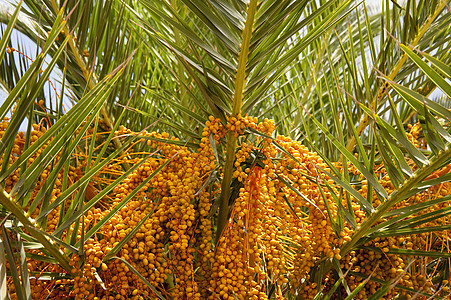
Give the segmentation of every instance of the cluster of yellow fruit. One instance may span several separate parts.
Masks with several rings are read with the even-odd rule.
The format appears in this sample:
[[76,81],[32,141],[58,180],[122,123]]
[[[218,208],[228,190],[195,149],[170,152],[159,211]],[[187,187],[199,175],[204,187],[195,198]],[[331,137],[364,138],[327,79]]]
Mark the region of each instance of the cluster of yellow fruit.
[[[328,214],[334,219],[337,213],[337,207],[327,188],[320,187],[312,178],[322,180],[319,169],[331,171],[317,154],[312,153],[300,143],[283,136],[276,136],[275,143],[270,139],[275,127],[273,121],[265,119],[260,125],[253,119],[249,122],[247,117],[237,121],[232,120],[231,124],[244,123],[246,127],[258,130],[261,134],[248,138],[244,136],[236,155],[234,176],[241,182],[229,222],[216,247],[216,255],[212,265],[210,284],[213,291],[208,299],[229,299],[268,299],[268,291],[272,288],[266,283],[271,283],[274,290],[273,296],[281,300],[289,281],[293,290],[299,289],[302,294],[308,287],[310,267],[323,256],[330,257],[339,256],[341,239],[337,239],[331,227]],[[228,125],[229,130],[243,130],[238,126]]]
[[[42,272],[65,273],[59,265],[28,258],[28,268],[32,275],[31,286],[33,299],[155,299],[162,297],[170,299],[283,299],[287,295],[299,294],[305,299],[312,299],[321,289],[325,294],[337,280],[333,273],[327,274],[319,286],[311,277],[313,269],[318,262],[329,259],[339,260],[344,274],[347,270],[346,283],[350,290],[354,290],[370,276],[375,279],[366,283],[356,297],[362,300],[375,293],[385,282],[396,279],[399,286],[387,292],[386,300],[401,294],[409,297],[408,289],[426,289],[428,293],[434,293],[437,288],[427,267],[431,259],[396,253],[390,253],[390,249],[438,250],[450,240],[446,231],[438,231],[432,236],[420,234],[375,239],[360,248],[340,256],[341,247],[353,233],[352,227],[344,220],[340,231],[336,221],[339,216],[337,199],[342,191],[326,174],[331,170],[318,154],[311,152],[299,142],[283,136],[271,137],[275,129],[274,121],[266,119],[259,124],[257,118],[237,116],[229,119],[225,127],[218,118],[210,117],[203,131],[198,150],[192,151],[166,133],[134,133],[122,126],[116,135],[138,135],[150,149],[142,162],[142,156],[121,157],[121,161],[112,161],[103,171],[111,175],[109,180],[120,176],[119,163],[140,164],[102,203],[87,210],[83,219],[85,232],[102,220],[106,221],[95,234],[85,241],[82,255],[72,254],[70,264],[73,269],[67,278],[55,280],[37,280]],[[230,203],[229,221],[215,246],[214,239],[214,204],[220,193],[220,185],[214,174],[220,174],[221,170],[215,154],[229,131],[238,138]],[[449,194],[451,183],[446,183],[428,189],[397,204],[396,209]],[[57,228],[61,213],[58,206],[49,216],[45,230],[50,234]],[[394,189],[382,165],[374,167],[380,181],[389,193]],[[10,158],[11,165],[23,151],[23,133],[19,133]],[[68,187],[82,176],[81,166],[74,164],[69,171]],[[56,201],[63,189],[61,178],[63,170],[57,179],[50,202]],[[351,203],[358,225],[365,221],[365,214],[357,203]],[[5,191],[10,191],[17,182],[19,174],[15,173],[5,181]],[[31,141],[35,141],[45,132],[45,128],[35,125]],[[45,169],[32,197],[37,195],[50,171]],[[419,225],[423,227],[450,224],[444,218]],[[419,128],[415,125],[407,136],[417,144]],[[87,187],[86,197],[89,201],[97,194],[93,183]],[[445,202],[429,207],[431,211],[444,208],[449,204]],[[64,241],[72,231],[76,230],[73,225],[61,234]],[[368,189],[366,181],[362,181],[361,194],[365,197]],[[38,216],[39,208],[31,213],[26,205],[24,209],[32,218]],[[0,139],[8,123],[6,118],[0,125]],[[448,293],[447,281],[443,281],[440,293]],[[43,255],[40,249],[29,250],[30,254]],[[9,279],[10,291],[14,299],[14,286]],[[433,176],[449,171],[447,167]],[[66,214],[72,198],[65,205]],[[359,175],[350,165],[348,169]],[[83,238],[79,232],[76,240]],[[374,201],[376,208],[381,202]]]

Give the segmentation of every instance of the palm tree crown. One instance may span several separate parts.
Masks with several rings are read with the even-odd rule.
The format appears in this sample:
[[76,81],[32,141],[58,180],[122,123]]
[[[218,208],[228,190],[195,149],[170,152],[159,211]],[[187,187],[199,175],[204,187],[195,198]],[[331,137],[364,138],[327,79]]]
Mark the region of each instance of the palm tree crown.
[[[380,1],[381,12],[370,13],[364,1],[251,0],[85,1],[25,0],[1,11],[0,84],[6,95],[0,103],[0,230],[0,296],[32,299],[70,297],[76,299],[110,297],[118,299],[357,299],[449,297],[449,206],[451,146],[449,101],[451,97],[450,34],[451,13],[449,1]],[[36,54],[27,53],[25,37],[36,45]],[[12,46],[16,32],[21,39]]]

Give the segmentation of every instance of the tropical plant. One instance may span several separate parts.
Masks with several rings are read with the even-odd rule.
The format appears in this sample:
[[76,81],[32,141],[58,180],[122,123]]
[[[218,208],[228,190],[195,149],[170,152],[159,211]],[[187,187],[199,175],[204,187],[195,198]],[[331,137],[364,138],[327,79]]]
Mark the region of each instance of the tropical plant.
[[[370,13],[365,2],[333,1],[185,0],[157,1],[86,1],[24,0],[14,4],[14,12],[0,11],[3,26],[0,44],[0,84],[6,95],[0,106],[0,230],[0,294],[2,299],[295,299],[449,299],[451,253],[449,249],[451,172],[450,122],[451,74],[450,40],[451,9],[449,1],[381,1],[381,12]],[[26,55],[25,37],[38,46],[35,55]],[[13,48],[11,34],[19,32],[20,42]]]

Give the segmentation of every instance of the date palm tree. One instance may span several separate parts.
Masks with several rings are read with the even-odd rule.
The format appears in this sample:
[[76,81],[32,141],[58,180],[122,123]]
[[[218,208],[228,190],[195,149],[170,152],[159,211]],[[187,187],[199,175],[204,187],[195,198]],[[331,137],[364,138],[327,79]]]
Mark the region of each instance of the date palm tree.
[[[336,197],[339,218],[331,223],[351,223],[353,232],[340,248],[340,257],[369,248],[370,242],[387,237],[403,237],[413,234],[434,236],[436,231],[450,230],[451,223],[443,221],[441,226],[422,226],[434,220],[446,220],[451,212],[448,208],[433,209],[435,204],[450,201],[446,193],[408,208],[397,207],[400,202],[451,180],[446,168],[451,162],[450,108],[451,88],[450,24],[451,14],[450,1],[379,1],[380,11],[372,12],[364,1],[249,0],[85,1],[26,0],[17,2],[0,12],[3,24],[0,45],[0,84],[5,95],[0,102],[0,118],[8,118],[7,127],[1,129],[0,152],[3,156],[0,174],[0,286],[2,299],[9,297],[7,285],[13,286],[18,299],[31,299],[30,277],[37,275],[28,272],[27,259],[51,262],[61,267],[66,273],[43,272],[40,279],[55,280],[72,277],[71,255],[83,255],[83,245],[88,238],[97,236],[100,228],[115,216],[109,213],[93,228],[84,228],[84,212],[100,204],[136,167],[131,159],[121,159],[145,149],[135,144],[138,138],[132,135],[119,138],[113,134],[124,126],[135,132],[145,130],[168,133],[179,140],[171,142],[193,149],[202,139],[202,128],[212,115],[225,125],[229,119],[247,115],[275,120],[274,140],[279,133],[301,142],[330,166],[327,175],[341,190]],[[446,298],[446,289],[412,289],[396,280],[386,281],[344,268],[337,258],[317,260],[311,270],[311,282],[317,282],[314,299],[353,299],[371,280],[380,284],[368,298],[379,299],[394,285],[412,296]],[[219,167],[205,182],[206,186],[220,185],[218,196],[211,198],[215,246],[229,221],[239,183],[234,178],[235,158],[244,141],[231,132],[214,148]],[[401,249],[390,245],[377,253],[398,254],[429,262],[425,273],[436,287],[448,286],[450,249]],[[98,171],[117,160],[121,161],[118,180],[102,181]],[[160,287],[152,286],[134,267],[130,268],[161,298],[167,297],[161,291],[174,285],[170,279]],[[417,121],[420,125],[423,144],[414,143],[406,132]],[[301,295],[287,282],[281,290],[287,299],[300,299]],[[383,165],[392,189],[387,192],[375,167]],[[76,183],[69,186],[69,167],[78,165],[81,173]],[[48,229],[45,224],[60,211],[65,211],[56,228]],[[23,151],[17,156],[14,147],[18,132],[22,132]],[[42,124],[46,131],[34,142],[33,124]],[[57,182],[64,182],[60,195],[55,202],[51,196]],[[361,284],[353,288],[348,285],[349,276],[363,277]],[[275,299],[274,284],[266,282],[266,295]],[[48,177],[40,191],[33,188],[45,172]],[[413,276],[419,272],[410,264],[400,269]],[[334,284],[324,289],[327,274],[335,277]],[[26,53],[29,43],[37,45],[36,53]],[[124,244],[120,244],[107,256],[110,260]],[[28,249],[44,249],[41,256],[30,253]],[[31,208],[40,209],[37,218],[31,218]],[[63,240],[61,233],[69,228],[73,233]],[[249,139],[257,137],[261,133],[248,131]],[[363,185],[368,189],[365,197],[358,192]],[[95,138],[84,138],[88,133],[93,137],[100,131],[107,132]],[[360,214],[350,205],[351,201],[358,203]],[[357,171],[360,177],[348,172],[348,168]],[[338,236],[344,227],[336,226]],[[73,198],[69,209],[65,201]],[[345,167],[334,168],[336,161]],[[11,175],[17,178],[11,186]]]

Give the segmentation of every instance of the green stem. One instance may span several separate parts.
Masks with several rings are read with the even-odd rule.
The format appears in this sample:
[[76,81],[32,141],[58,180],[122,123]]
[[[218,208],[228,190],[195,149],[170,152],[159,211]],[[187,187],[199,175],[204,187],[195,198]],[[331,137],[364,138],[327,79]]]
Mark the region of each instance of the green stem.
[[[426,21],[420,29],[416,37],[408,44],[414,48],[429,29],[432,23],[439,14],[446,6],[446,1],[442,1],[432,15],[430,15]],[[388,77],[390,80],[394,80],[395,77],[401,70],[408,57],[406,53],[404,53],[393,68]],[[388,87],[382,85],[377,93],[374,97],[371,103],[371,109],[377,109],[379,99],[382,99],[383,94],[387,92]],[[364,115],[358,124],[357,133],[359,136],[365,130],[368,125],[371,117],[367,114]],[[346,149],[349,151],[352,151],[356,143],[355,135],[349,138]]]
[[[180,102],[183,107],[189,107],[188,102],[187,96],[188,94],[185,90],[185,86],[188,86],[185,79],[185,71],[183,63],[178,60],[176,65],[179,79],[182,83],[177,90],[177,94],[179,98]],[[180,30],[175,27],[173,28],[175,44],[180,48],[183,49],[183,42],[181,36]],[[181,8],[178,12],[178,7],[177,0],[171,0],[171,4],[172,8],[176,11],[178,16],[183,16],[184,12]],[[177,21],[177,19],[174,15],[174,21]],[[188,115],[188,120],[192,119]]]
[[[345,243],[340,252],[340,256],[343,257],[353,250],[355,246],[366,234],[373,225],[380,221],[383,215],[387,212],[410,192],[421,181],[442,166],[447,164],[451,158],[451,150],[449,143],[447,149],[436,157],[431,163],[415,172],[414,175],[404,182],[395,192],[391,193],[387,200],[377,209],[375,213],[371,215],[357,228],[349,242]],[[324,260],[321,266],[321,274],[327,274],[333,266],[331,260]]]
[[233,133],[229,133],[226,154],[226,159],[225,163],[223,179],[221,185],[221,194],[219,200],[220,202],[219,207],[219,211],[217,220],[216,243],[217,243],[222,234],[223,231],[228,220],[229,206],[229,200],[231,187],[230,187],[232,179],[233,171],[233,165],[235,156],[236,140],[237,140]]
[[[83,57],[77,47],[73,36],[69,34],[70,32],[67,22],[64,28],[64,32],[65,36],[70,36],[68,43],[69,47],[78,66],[82,72],[85,79],[87,83],[89,90],[93,89],[98,81],[95,74],[89,71],[88,70]],[[106,125],[111,129],[115,128],[113,122],[111,119],[106,107],[106,104],[103,104],[100,110],[100,114],[101,114]],[[52,0],[51,3],[54,10],[57,15],[60,8],[58,4],[55,0]],[[112,141],[117,150],[123,146],[119,139],[113,139]],[[121,163],[125,170],[130,169],[130,165],[126,162]],[[127,156],[125,152],[121,152],[121,156]]]
[[[242,43],[238,59],[238,67],[235,79],[235,91],[233,99],[232,112],[232,116],[238,116],[241,112],[243,101],[243,95],[247,80],[247,75],[246,70],[248,59],[250,40],[251,40],[254,20],[257,9],[257,0],[251,0],[247,10],[247,19],[242,34]],[[237,139],[230,131],[227,136],[227,140],[226,157],[224,169],[224,175],[221,188],[219,211],[217,222],[216,243],[218,241],[227,222],[228,218],[229,209],[230,186],[232,179],[235,156],[236,143]]]
[[368,231],[371,227],[381,219],[383,215],[387,212],[407,194],[420,182],[429,175],[446,163],[451,159],[451,148],[447,148],[441,155],[436,157],[433,162],[417,171],[412,177],[405,181],[403,185],[398,188],[395,192],[391,193],[387,200],[377,209],[375,213],[369,216],[361,225],[353,235],[351,240],[342,247],[340,254],[343,257],[352,250],[355,245]]

